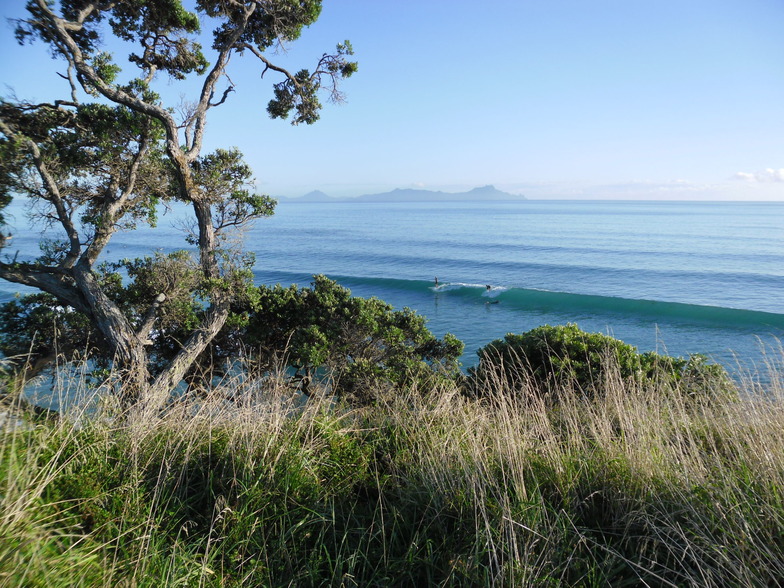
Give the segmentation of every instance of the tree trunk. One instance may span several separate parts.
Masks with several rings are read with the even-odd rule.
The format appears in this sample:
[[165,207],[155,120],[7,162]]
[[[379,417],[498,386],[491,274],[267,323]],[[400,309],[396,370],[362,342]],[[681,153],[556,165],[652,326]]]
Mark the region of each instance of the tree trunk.
[[181,381],[198,356],[202,353],[219,332],[225,323],[229,313],[229,301],[227,295],[216,295],[213,304],[200,328],[193,332],[183,345],[181,350],[155,379],[148,389],[146,396],[141,403],[141,408],[146,415],[154,415],[163,408],[171,392]]
[[150,378],[147,353],[141,340],[117,305],[106,296],[89,268],[81,264],[77,264],[72,273],[77,286],[91,308],[92,320],[109,344],[114,354],[114,364],[121,377],[121,392],[123,404],[128,405],[141,401],[148,395]]

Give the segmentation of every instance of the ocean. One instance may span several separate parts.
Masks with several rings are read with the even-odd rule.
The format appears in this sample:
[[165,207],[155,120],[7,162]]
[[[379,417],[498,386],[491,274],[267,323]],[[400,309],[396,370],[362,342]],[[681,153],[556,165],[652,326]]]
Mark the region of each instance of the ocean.
[[[764,371],[765,355],[781,358],[780,338],[784,337],[784,203],[607,201],[543,201],[452,203],[302,203],[283,201],[273,217],[259,221],[246,235],[246,248],[256,253],[255,282],[309,285],[313,274],[326,274],[362,297],[377,296],[397,308],[408,307],[427,317],[430,330],[440,336],[449,331],[466,343],[463,365],[475,364],[477,349],[495,339],[546,324],[576,323],[584,330],[609,334],[645,350],[682,356],[701,352],[732,370]],[[130,257],[185,247],[184,240],[165,215],[157,228],[117,234],[108,250],[108,258]],[[7,253],[32,251],[40,235],[17,233]],[[18,288],[2,281],[0,300],[8,300]]]

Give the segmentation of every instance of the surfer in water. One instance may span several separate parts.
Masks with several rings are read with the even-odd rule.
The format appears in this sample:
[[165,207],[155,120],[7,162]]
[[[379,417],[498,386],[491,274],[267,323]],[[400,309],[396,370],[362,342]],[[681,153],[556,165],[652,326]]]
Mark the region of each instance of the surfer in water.
[[[488,304],[497,304],[500,302],[497,300],[490,300],[484,303],[487,305]],[[492,290],[492,286],[488,284],[486,286],[486,292],[488,293]]]
[[439,285],[439,282],[437,277],[436,276],[434,280],[435,284],[436,289]]

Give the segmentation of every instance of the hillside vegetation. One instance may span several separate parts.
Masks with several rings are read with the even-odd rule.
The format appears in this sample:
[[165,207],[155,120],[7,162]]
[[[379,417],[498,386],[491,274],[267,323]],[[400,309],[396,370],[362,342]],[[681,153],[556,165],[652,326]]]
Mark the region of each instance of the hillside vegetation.
[[481,389],[468,394],[459,380],[440,379],[421,389],[416,379],[392,388],[384,381],[369,395],[373,403],[352,403],[333,396],[326,383],[313,382],[307,402],[282,373],[264,378],[228,378],[204,397],[184,396],[151,421],[117,413],[110,396],[97,389],[93,403],[55,419],[26,417],[19,424],[7,423],[0,433],[0,584],[12,586],[608,586],[774,586],[784,582],[784,397],[778,371],[764,387],[748,382],[738,394],[684,394],[685,379],[625,378],[619,365],[607,360],[592,394],[583,394],[568,380],[548,381],[550,395],[542,394],[542,382],[530,377],[513,384],[502,369],[482,372]]

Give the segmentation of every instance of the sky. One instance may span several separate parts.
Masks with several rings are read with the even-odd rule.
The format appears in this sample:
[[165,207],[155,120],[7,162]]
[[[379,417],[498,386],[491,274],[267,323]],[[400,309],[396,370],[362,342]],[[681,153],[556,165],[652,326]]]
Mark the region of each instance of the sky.
[[[256,173],[257,190],[270,195],[296,197],[316,189],[338,198],[411,187],[457,192],[488,184],[533,199],[784,200],[784,2],[778,0],[331,0],[324,0],[321,18],[274,59],[289,70],[313,67],[320,56],[347,38],[353,43],[360,71],[342,85],[347,99],[342,105],[325,104],[320,121],[310,127],[268,118],[266,107],[275,78],[268,73],[262,80],[258,62],[250,55],[232,60],[229,72],[237,89],[223,106],[211,110],[206,148],[239,146]],[[0,27],[0,93],[38,101],[67,94],[67,87],[55,72],[64,70],[41,45],[18,47],[9,24]],[[174,103],[187,91],[162,77],[159,90]],[[23,2],[2,1],[0,7],[2,20],[20,16]]]

